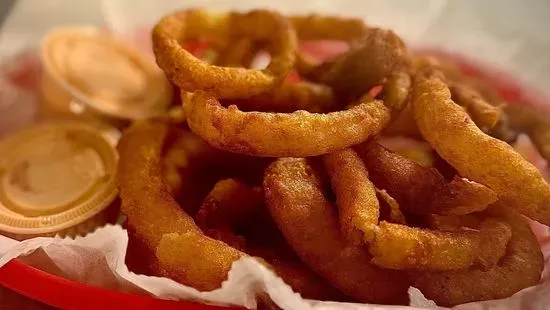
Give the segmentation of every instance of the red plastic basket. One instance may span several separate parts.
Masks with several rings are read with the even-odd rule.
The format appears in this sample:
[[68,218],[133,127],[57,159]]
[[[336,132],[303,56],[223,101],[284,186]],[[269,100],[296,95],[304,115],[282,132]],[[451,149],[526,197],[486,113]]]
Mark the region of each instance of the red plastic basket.
[[158,299],[150,296],[141,295],[119,292],[75,282],[50,274],[25,264],[15,258],[0,269],[0,285],[10,289],[22,295],[49,305],[63,309],[142,309],[154,309],[179,310],[184,309],[201,310],[226,309],[241,309],[234,307],[223,307],[184,301],[174,301]]

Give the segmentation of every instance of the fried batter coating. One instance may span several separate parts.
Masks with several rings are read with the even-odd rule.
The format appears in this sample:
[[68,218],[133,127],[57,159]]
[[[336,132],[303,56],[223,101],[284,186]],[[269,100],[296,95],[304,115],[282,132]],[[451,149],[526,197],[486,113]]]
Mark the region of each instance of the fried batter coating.
[[[460,269],[476,265],[488,267],[497,262],[492,261],[483,254],[482,241],[482,234],[499,235],[509,236],[510,231],[508,227],[496,223],[481,226],[482,231],[447,232],[429,231],[403,225],[382,222],[378,228],[379,206],[374,185],[369,181],[366,169],[358,155],[351,149],[344,150],[324,155],[323,160],[332,184],[335,193],[343,236],[348,238],[349,242],[355,245],[360,245],[362,236],[369,246],[370,252],[373,256],[372,262],[380,267],[394,269],[412,269],[445,270]],[[503,243],[502,250],[507,245]]]
[[162,153],[163,145],[171,129],[169,124],[158,121],[145,121],[135,125],[125,132],[118,147],[122,159],[119,164],[119,184],[122,203],[122,212],[128,217],[128,225],[134,228],[134,236],[157,256],[154,260],[153,271],[163,276],[167,276],[181,283],[203,290],[212,290],[219,287],[222,281],[226,279],[232,263],[244,254],[219,241],[206,237],[195,224],[192,218],[181,209],[171,195],[170,190],[163,179],[162,170]]
[[433,212],[438,214],[457,215],[463,215],[484,210],[488,206],[497,200],[497,194],[489,188],[483,185],[455,175],[454,178],[443,186],[436,189],[432,195],[429,195],[432,200],[426,203],[432,206],[437,206],[437,210],[446,210],[442,212]]
[[376,189],[372,183],[368,178],[368,173],[361,159],[353,149],[348,148],[343,150],[327,154],[323,156],[324,165],[331,180],[332,188],[336,195],[339,213],[340,227],[342,233],[342,237],[349,243],[358,246],[362,245],[365,240],[369,242],[374,239],[375,230],[378,223],[380,206],[377,197]]
[[517,129],[527,134],[543,158],[550,162],[550,121],[548,121],[546,114],[538,111],[536,109],[524,106],[512,105],[505,106],[505,110],[509,116],[510,123]]
[[528,131],[528,134],[531,140],[541,155],[545,160],[550,162],[550,123],[542,123],[535,126]]
[[495,126],[488,131],[488,134],[511,145],[516,142],[519,136],[519,131],[518,131],[510,126],[509,117],[505,111],[502,112],[499,119]]
[[163,234],[156,248],[156,255],[158,259],[160,268],[158,272],[160,276],[168,277],[182,284],[191,286],[202,291],[208,291],[216,289],[220,287],[223,281],[227,280],[227,274],[231,268],[233,262],[246,254],[230,246],[225,243],[206,236],[201,232],[199,233],[189,231],[182,233],[171,233]]
[[405,216],[402,212],[400,207],[396,200],[388,194],[386,190],[382,190],[376,189],[377,196],[380,206],[380,220],[383,220],[387,222],[392,223],[398,224],[407,225],[407,220]]
[[330,204],[323,195],[322,189],[323,185],[313,169],[305,159],[282,158],[275,161],[266,172],[264,183],[264,189],[270,213],[290,244],[303,261],[341,290],[360,301],[389,304],[402,304],[407,302],[407,293],[408,285],[406,277],[402,274],[389,270],[385,270],[369,264],[370,257],[362,247],[347,246],[342,238],[337,219]]
[[401,156],[386,149],[375,142],[366,142],[355,147],[359,155],[363,160],[370,174],[370,178],[377,187],[386,190],[406,211],[417,214],[466,214],[482,210],[497,200],[496,194],[490,189],[480,184],[456,176],[449,182],[434,168],[424,167],[414,161]]
[[[512,229],[512,235],[504,256],[496,266],[486,271],[473,268],[463,270],[440,272],[428,272],[416,274],[413,278],[413,286],[421,290],[427,298],[433,300],[440,306],[451,306],[476,301],[505,298],[527,287],[534,285],[539,282],[544,263],[540,247],[528,223],[516,212],[512,210],[507,210],[508,215],[503,212],[497,212]],[[491,248],[492,244],[488,242],[486,247]]]
[[336,95],[344,101],[354,100],[366,93],[373,87],[380,84],[385,85],[381,96],[389,106],[397,111],[402,109],[406,101],[410,86],[411,57],[404,43],[393,31],[370,27],[362,42],[334,60],[324,63],[313,69],[305,77],[314,81],[324,83],[332,87]]
[[485,134],[475,125],[464,110],[453,102],[449,91],[445,83],[435,76],[417,75],[414,82],[413,91],[413,108],[416,121],[423,136],[441,156],[454,167],[461,176],[482,184],[492,189],[503,203],[516,209],[523,214],[546,225],[550,225],[550,188],[539,171],[506,143]]
[[[297,46],[297,40],[295,32],[290,22],[283,16],[273,11],[265,10],[256,10],[245,13],[234,12],[225,14],[217,14],[203,10],[187,10],[174,13],[164,17],[155,26],[152,33],[153,47],[157,63],[165,73],[170,81],[182,89],[190,91],[201,90],[210,92],[220,99],[239,98],[244,98],[267,91],[282,82],[286,76],[292,69],[295,62]],[[209,39],[215,42],[220,41],[219,45],[225,46],[234,38],[248,38],[254,41],[266,41],[266,49],[272,56],[270,64],[264,70],[256,70],[241,68],[212,66],[198,59],[182,47],[179,42],[187,40]]]
[[[259,256],[271,265],[270,266],[283,280],[304,297],[322,300],[343,300],[342,294],[302,263],[293,255],[285,255],[285,252],[291,251],[286,244],[280,244],[278,239],[271,236],[274,232],[267,232],[263,229],[259,229],[255,222],[259,222],[263,225],[271,226],[276,229],[274,223],[265,223],[265,218],[261,214],[264,209],[267,213],[263,193],[260,188],[249,186],[235,179],[225,179],[218,182],[206,198],[196,217],[197,224],[211,237],[224,242],[250,255]],[[262,240],[261,245],[254,244],[254,240],[247,242],[246,237],[233,232],[246,226],[247,234],[257,234]]]
[[[502,99],[497,100],[498,95],[493,90],[489,90],[487,86],[472,82],[470,78],[465,77],[456,66],[454,63],[442,61],[433,57],[418,57],[413,59],[413,72],[425,71],[436,72],[449,87],[453,99],[455,103],[463,107],[479,128],[507,142],[513,141],[516,137],[512,131],[507,127],[506,116],[502,112],[502,108],[505,104]],[[411,97],[409,96],[404,104],[405,106],[384,132],[389,135],[404,135],[414,137],[419,137],[420,133],[414,119],[412,110]],[[478,89],[483,85],[483,90]]]
[[312,156],[324,154],[362,142],[376,134],[387,124],[390,118],[390,110],[380,101],[370,101],[364,100],[359,104],[347,110],[322,114],[316,114],[303,111],[288,113],[242,112],[235,105],[224,108],[216,98],[206,93],[197,92],[189,95],[184,94],[184,108],[189,127],[196,133],[215,147],[227,151],[249,155],[273,157],[290,156]]
[[[481,224],[479,231],[468,230],[462,231],[441,231],[422,229],[384,222],[380,223],[375,239],[370,244],[369,250],[373,256],[372,262],[381,267],[393,269],[442,270],[451,270],[464,269],[474,265],[486,269],[495,265],[503,254],[511,234],[509,226],[499,221],[488,220]],[[488,240],[500,240],[501,242],[495,244],[486,242]]]
[[[482,246],[491,250],[486,250],[481,253],[480,260],[484,262],[482,269],[487,270],[486,266],[494,266],[505,255],[507,243],[510,241],[511,235],[510,226],[504,221],[499,218],[491,217],[487,218],[485,212],[483,212],[466,215],[456,216],[450,216],[428,215],[428,223],[431,228],[446,231],[455,231],[469,228],[485,230],[489,233],[482,234]],[[498,227],[503,225],[508,228]]]
[[[221,221],[216,205],[224,205],[221,209],[227,211],[232,207],[238,214],[225,213],[234,217],[225,217],[226,221],[243,221],[250,217],[252,201],[247,207],[236,203],[230,198],[246,197],[263,203],[263,197],[259,191],[245,188],[244,184],[231,180],[221,181],[205,202],[206,206],[198,216],[209,227],[214,227],[210,232],[222,241],[207,237],[195,224],[192,218],[181,209],[171,196],[169,189],[162,178],[162,148],[167,138],[175,129],[168,123],[157,121],[147,121],[134,126],[125,133],[119,147],[121,155],[125,160],[121,161],[119,179],[123,204],[122,210],[128,217],[128,226],[131,231],[133,250],[141,248],[146,251],[136,252],[149,255],[148,261],[151,271],[156,275],[169,277],[181,283],[202,290],[211,290],[219,287],[226,278],[233,262],[246,254],[229,245],[247,249],[243,239],[233,234]],[[278,260],[269,256],[268,261],[276,263],[273,267],[288,284],[308,298],[325,299],[342,299],[341,294],[299,262]]]
[[294,83],[285,82],[269,91],[249,98],[233,100],[225,100],[221,103],[225,106],[235,105],[240,109],[244,111],[275,112],[282,113],[291,113],[299,110],[303,110],[314,113],[324,113],[336,110],[337,106],[332,90],[330,87],[305,81]]
[[494,96],[499,96],[493,92],[490,95],[485,85],[483,92],[477,89],[483,85],[473,82],[472,78],[465,77],[455,63],[448,61],[444,61],[431,57],[422,57],[417,59],[415,64],[417,71],[437,71],[448,86],[451,93],[452,100],[457,104],[463,107],[470,116],[476,125],[482,130],[486,132],[495,126],[500,118],[502,102],[502,100],[496,101]]
[[463,107],[470,116],[475,124],[483,131],[487,131],[495,126],[500,117],[501,109],[490,104],[472,87],[463,83],[452,83],[449,87],[453,101]]
[[196,158],[211,151],[211,147],[191,132],[189,131],[178,131],[168,138],[164,146],[164,157],[163,163],[164,179],[172,190],[172,195],[177,199],[189,199],[191,194],[189,191],[190,184],[187,182],[185,174],[190,170],[189,164],[191,160],[196,165]]

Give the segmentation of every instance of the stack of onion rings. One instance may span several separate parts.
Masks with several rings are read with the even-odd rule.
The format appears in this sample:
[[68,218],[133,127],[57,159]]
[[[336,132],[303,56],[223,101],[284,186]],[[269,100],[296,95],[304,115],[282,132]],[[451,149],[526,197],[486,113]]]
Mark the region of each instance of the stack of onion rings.
[[[127,216],[131,265],[141,272],[167,277],[200,290],[219,289],[234,261],[246,256],[256,257],[306,298],[406,305],[408,286],[414,286],[442,306],[509,296],[526,287],[537,284],[543,265],[540,249],[522,214],[549,226],[550,222],[550,187],[537,170],[509,145],[514,143],[517,131],[527,133],[545,158],[550,158],[550,125],[534,113],[508,105],[490,89],[460,72],[457,67],[444,61],[415,56],[394,32],[368,26],[360,20],[318,15],[286,17],[270,10],[218,13],[202,10],[185,10],[162,18],[152,32],[156,61],[172,82],[181,89],[182,105],[179,124],[168,119],[142,120],[125,131],[119,145],[120,156],[119,179],[123,213]],[[310,40],[333,40],[346,42],[350,48],[333,59],[312,60],[298,46]],[[406,135],[422,141],[423,160],[411,159],[416,152],[390,150],[381,145],[388,135]],[[183,47],[191,41],[205,42],[213,53],[211,63],[201,60]],[[265,70],[251,68],[259,51],[269,52],[271,59]],[[298,83],[286,78],[297,71]]]
[[[539,171],[506,143],[485,134],[478,128],[468,116],[466,112],[452,101],[449,89],[441,79],[436,76],[426,76],[420,73],[415,80],[413,90],[413,110],[421,133],[440,155],[454,167],[460,175],[487,186],[497,193],[499,199],[514,207],[523,214],[546,225],[550,225],[550,188]],[[484,150],[484,156],[479,156],[478,150]]]
[[[153,30],[153,46],[158,65],[163,69],[169,79],[176,85],[185,90],[201,90],[208,91],[221,98],[241,98],[261,93],[282,82],[294,65],[297,46],[296,34],[290,22],[277,13],[265,10],[258,10],[247,13],[240,13],[218,14],[201,10],[188,10],[169,15],[160,20]],[[181,47],[180,42],[187,40],[203,40],[217,42],[222,45],[230,44],[223,42],[235,37],[267,41],[266,48],[272,52],[271,64],[263,70],[223,67],[209,65],[198,59]]]
[[299,157],[320,155],[362,142],[380,132],[390,119],[390,110],[380,101],[372,100],[366,95],[359,104],[347,110],[322,114],[312,113],[302,110],[289,113],[243,112],[234,105],[224,108],[215,97],[207,93],[198,91],[184,98],[184,112],[187,116],[189,127],[213,146],[227,151],[249,155],[274,157],[293,156]]

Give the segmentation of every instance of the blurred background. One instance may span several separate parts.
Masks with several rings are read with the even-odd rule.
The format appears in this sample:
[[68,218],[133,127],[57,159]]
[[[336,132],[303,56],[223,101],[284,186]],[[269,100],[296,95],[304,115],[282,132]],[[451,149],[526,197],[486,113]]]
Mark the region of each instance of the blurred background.
[[[2,0],[0,6],[4,19],[0,33],[0,61],[21,50],[37,44],[42,36],[52,27],[67,24],[88,24],[105,26],[130,38],[137,27],[153,23],[163,14],[173,9],[192,6],[213,7],[219,9],[248,9],[252,7],[271,7],[287,13],[326,12],[364,18],[369,23],[392,28],[412,44],[426,46],[436,46],[470,55],[483,62],[489,62],[512,73],[519,74],[522,81],[543,90],[550,84],[550,17],[550,0],[515,1],[511,0],[487,0],[483,1],[469,0],[456,1],[436,0],[391,0],[385,1],[373,0],[341,1],[321,0],[303,1],[207,0],[167,0],[161,1],[139,0],[51,0],[45,1],[23,0]],[[5,8],[12,6],[8,13]]]

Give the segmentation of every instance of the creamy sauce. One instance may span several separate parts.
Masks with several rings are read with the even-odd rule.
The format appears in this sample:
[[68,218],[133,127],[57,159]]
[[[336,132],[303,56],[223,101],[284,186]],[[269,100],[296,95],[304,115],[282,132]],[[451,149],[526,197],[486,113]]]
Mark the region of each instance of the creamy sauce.
[[100,32],[81,31],[77,29],[60,30],[51,35],[45,42],[43,48],[45,67],[61,80],[81,94],[79,99],[99,110],[110,114],[132,119],[146,117],[167,109],[171,98],[171,87],[159,68],[151,61],[129,47],[109,36]]

